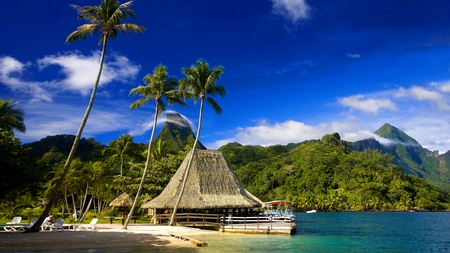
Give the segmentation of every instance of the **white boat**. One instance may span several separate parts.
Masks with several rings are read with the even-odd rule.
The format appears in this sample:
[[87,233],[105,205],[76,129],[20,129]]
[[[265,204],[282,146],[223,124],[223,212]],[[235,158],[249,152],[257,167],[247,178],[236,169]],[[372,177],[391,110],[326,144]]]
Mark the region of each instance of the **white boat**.
[[295,222],[297,217],[293,214],[291,206],[291,202],[286,200],[274,200],[276,201],[272,201],[266,202],[264,204],[265,209],[264,211],[264,215],[270,217],[269,219],[273,221],[278,221],[276,220],[291,222]]
[[318,211],[314,210],[308,210],[310,211],[306,211],[306,213],[316,213]]

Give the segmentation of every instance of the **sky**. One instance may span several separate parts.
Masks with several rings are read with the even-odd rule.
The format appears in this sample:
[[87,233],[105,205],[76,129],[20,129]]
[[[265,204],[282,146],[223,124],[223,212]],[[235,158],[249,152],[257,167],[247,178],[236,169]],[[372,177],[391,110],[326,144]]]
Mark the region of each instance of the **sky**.
[[[269,145],[296,143],[313,139],[321,139],[323,135],[338,132],[343,140],[354,141],[375,137],[373,133],[385,123],[395,126],[416,140],[425,148],[445,154],[450,148],[450,14],[450,0],[377,0],[355,1],[295,0],[193,1],[170,0],[158,1],[134,0],[132,7],[138,18],[127,21],[147,27],[143,34],[119,34],[116,39],[109,41],[105,64],[94,106],[83,133],[83,138],[92,138],[106,145],[124,134],[132,134],[135,142],[148,143],[154,112],[154,102],[131,112],[129,105],[140,97],[129,96],[130,90],[145,83],[141,80],[160,64],[166,66],[170,75],[179,79],[183,78],[182,68],[190,67],[200,60],[208,62],[210,67],[222,66],[225,70],[217,84],[226,88],[226,97],[213,97],[223,109],[222,115],[215,114],[209,106],[205,107],[200,140],[208,149],[216,149],[228,143],[237,142],[243,145]],[[65,44],[66,37],[86,21],[77,19],[77,13],[70,5],[99,5],[101,0],[45,0],[1,0],[0,21],[3,33],[0,42],[0,99],[12,99],[25,114],[26,134],[15,132],[24,144],[54,135],[63,134],[75,135],[87,106],[99,66],[101,48],[98,44],[100,34],[96,34],[81,42]],[[198,124],[199,104],[187,100],[188,107],[168,106],[167,113],[179,113],[189,121],[195,133]],[[164,125],[165,116],[161,115],[157,131]]]

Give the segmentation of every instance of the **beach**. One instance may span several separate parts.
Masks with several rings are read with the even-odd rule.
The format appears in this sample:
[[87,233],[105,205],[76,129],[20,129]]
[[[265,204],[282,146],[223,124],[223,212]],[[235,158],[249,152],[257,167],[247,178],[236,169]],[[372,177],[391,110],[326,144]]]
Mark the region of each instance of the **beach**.
[[151,252],[166,252],[170,250],[172,252],[197,252],[198,246],[188,240],[179,239],[180,237],[194,239],[196,235],[220,233],[216,231],[202,230],[194,228],[176,226],[172,227],[166,226],[159,226],[147,224],[129,224],[128,229],[124,230],[120,224],[98,224],[98,229],[90,231],[66,229],[63,231],[42,231],[35,233],[9,232],[0,232],[0,252],[17,252],[24,251],[28,252],[39,251],[56,251],[98,249],[118,249],[143,248],[151,250]]

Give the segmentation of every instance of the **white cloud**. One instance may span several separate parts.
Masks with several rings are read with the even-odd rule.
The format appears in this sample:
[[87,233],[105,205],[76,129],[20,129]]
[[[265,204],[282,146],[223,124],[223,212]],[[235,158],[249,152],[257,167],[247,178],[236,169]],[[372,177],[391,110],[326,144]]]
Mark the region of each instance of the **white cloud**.
[[[0,82],[16,93],[20,93],[31,97],[31,102],[41,101],[52,102],[56,93],[63,92],[68,90],[76,93],[80,93],[84,96],[89,94],[95,81],[99,66],[99,52],[97,51],[88,56],[83,55],[76,51],[66,53],[62,55],[56,55],[46,56],[36,62],[42,73],[53,64],[60,68],[60,73],[64,78],[58,79],[42,81],[29,81],[23,77],[23,73],[27,71],[27,68],[31,68],[33,64],[27,63],[25,64],[9,56],[0,57]],[[100,87],[113,81],[126,82],[135,78],[140,70],[140,65],[134,63],[125,57],[117,54],[112,54],[105,63],[100,82]]]
[[10,90],[28,95],[32,95],[33,99],[31,100],[41,100],[49,102],[52,101],[52,95],[48,92],[42,87],[49,84],[48,82],[41,82],[28,81],[24,80],[22,76],[26,69],[32,65],[28,63],[24,64],[13,58],[8,56],[3,56],[5,57],[0,57],[0,83],[2,83],[10,89]]
[[307,4],[306,0],[271,0],[273,4],[273,8],[272,12],[277,15],[281,16],[292,23],[292,24],[296,24],[299,20],[306,19],[310,16],[311,7]]
[[[51,65],[57,65],[61,68],[61,72],[65,74],[65,79],[61,81],[67,89],[75,92],[79,92],[84,96],[89,94],[97,77],[100,59],[100,51],[95,51],[89,56],[82,55],[77,52],[72,52],[62,55],[50,55],[38,60],[37,62],[40,68],[45,68]],[[140,66],[132,63],[126,57],[115,54],[112,54],[109,58],[109,60],[105,62],[99,84],[100,87],[114,80],[122,82],[126,82],[130,79],[133,79],[140,70]]]
[[[428,101],[432,103],[437,105],[439,109],[446,111],[450,111],[450,107],[447,103],[447,97],[443,94],[439,93],[437,90],[427,89],[423,87],[415,86],[410,87],[412,88],[406,89],[401,86],[395,94],[395,97],[399,98],[402,97],[406,97],[421,101]],[[449,84],[442,86],[437,86],[436,83],[431,83],[431,88],[437,88],[444,92],[448,89],[450,90]]]
[[[87,105],[83,101],[70,103],[68,100],[61,103],[49,103],[37,101],[33,104],[28,104],[24,105],[25,117],[25,123],[27,127],[26,133],[17,133],[18,137],[25,143],[32,141],[38,140],[47,136],[63,134],[71,134],[75,135],[77,131]],[[134,121],[129,114],[129,109],[125,107],[121,108],[115,107],[114,111],[109,110],[113,105],[103,107],[98,105],[93,109],[83,132],[83,137],[87,137],[114,131],[126,130],[132,125]]]
[[346,55],[347,57],[357,59],[355,58],[359,58],[362,56],[359,54],[355,54],[347,53]]
[[237,133],[234,137],[235,141],[247,145],[261,145],[266,146],[278,144],[286,144],[290,142],[299,142],[311,139],[320,139],[327,131],[331,131],[329,125],[321,125],[316,127],[307,125],[301,122],[290,120],[283,122],[279,122],[272,124],[265,120],[260,120],[257,126],[253,126],[244,128],[238,128]]
[[375,114],[377,114],[379,110],[383,109],[396,110],[397,110],[397,108],[395,104],[389,99],[376,99],[370,98],[366,99],[365,100],[364,95],[359,94],[352,96],[338,99],[339,104],[340,104],[345,107],[350,107],[350,108],[358,110]]

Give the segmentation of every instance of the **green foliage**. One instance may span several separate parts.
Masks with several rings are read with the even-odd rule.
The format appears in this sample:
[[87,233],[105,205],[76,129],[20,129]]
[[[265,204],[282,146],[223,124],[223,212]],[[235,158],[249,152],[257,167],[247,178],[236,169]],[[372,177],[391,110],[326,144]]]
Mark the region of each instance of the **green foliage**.
[[399,129],[388,124],[384,124],[381,128],[376,131],[375,134],[390,140],[389,145],[382,145],[374,139],[368,139],[348,144],[352,149],[358,151],[362,151],[368,148],[380,150],[381,152],[391,154],[394,158],[393,163],[402,167],[407,174],[415,175],[425,179],[432,184],[446,190],[450,190],[450,163],[447,162],[448,159],[446,155],[439,155],[438,151],[430,151],[424,148],[414,139]]
[[288,152],[283,152],[276,154],[268,152],[274,148],[251,147],[239,145],[235,143],[220,147],[226,158],[234,164],[237,174],[244,186],[248,190],[264,201],[276,199],[287,199],[293,201],[293,207],[297,210],[317,209],[323,211],[344,211],[407,210],[413,209],[424,210],[445,210],[449,208],[450,199],[449,194],[428,183],[417,176],[405,174],[402,168],[392,163],[395,158],[388,154],[384,154],[377,150],[367,149],[362,152],[351,151],[346,144],[334,134],[325,136],[319,141],[312,141],[306,142]]
[[[49,153],[60,153],[66,157],[69,153],[75,138],[75,135],[57,135],[53,136],[48,136],[38,141],[37,141],[24,145],[31,148],[29,152],[30,158],[40,158]],[[81,138],[77,150],[76,157],[80,157],[83,161],[87,161],[98,160],[102,158],[102,151],[105,147],[101,143],[97,142],[92,138],[87,139]],[[62,159],[58,159],[59,162]]]
[[45,173],[45,169],[39,164],[29,158],[28,155],[29,148],[21,145],[20,139],[14,137],[13,133],[9,131],[0,130],[0,154],[1,152],[0,161],[0,199],[14,199],[19,196],[24,192],[32,192],[35,194],[39,188],[39,184],[43,181],[43,173]]

